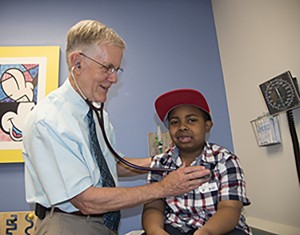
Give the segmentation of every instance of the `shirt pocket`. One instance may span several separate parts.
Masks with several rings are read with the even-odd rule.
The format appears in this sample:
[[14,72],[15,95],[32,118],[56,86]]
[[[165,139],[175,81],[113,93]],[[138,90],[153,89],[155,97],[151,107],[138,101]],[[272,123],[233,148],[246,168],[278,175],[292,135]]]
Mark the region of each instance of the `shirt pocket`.
[[201,210],[206,212],[204,213],[212,215],[216,210],[218,202],[219,196],[219,189],[218,182],[216,181],[210,181],[202,185],[197,189],[199,189],[201,205]]

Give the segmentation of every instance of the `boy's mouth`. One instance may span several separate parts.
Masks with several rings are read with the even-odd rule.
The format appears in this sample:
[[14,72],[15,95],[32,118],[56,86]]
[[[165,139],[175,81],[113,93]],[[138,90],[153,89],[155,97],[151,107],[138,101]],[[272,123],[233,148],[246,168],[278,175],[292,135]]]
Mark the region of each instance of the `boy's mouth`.
[[179,141],[183,143],[186,143],[191,141],[192,139],[192,137],[190,136],[179,136],[177,137],[178,141]]

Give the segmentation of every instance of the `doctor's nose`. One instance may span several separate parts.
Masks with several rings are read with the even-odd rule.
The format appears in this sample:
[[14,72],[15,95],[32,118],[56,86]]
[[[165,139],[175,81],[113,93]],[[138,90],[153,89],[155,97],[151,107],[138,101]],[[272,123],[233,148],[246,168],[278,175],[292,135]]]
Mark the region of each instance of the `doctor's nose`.
[[108,81],[110,81],[112,83],[117,83],[118,81],[118,73],[116,72],[112,72],[114,73],[108,74]]

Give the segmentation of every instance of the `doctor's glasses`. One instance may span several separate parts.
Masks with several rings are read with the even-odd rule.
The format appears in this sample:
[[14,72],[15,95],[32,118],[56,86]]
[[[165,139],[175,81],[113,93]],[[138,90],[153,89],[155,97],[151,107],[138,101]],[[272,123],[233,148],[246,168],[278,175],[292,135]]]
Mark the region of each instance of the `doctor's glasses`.
[[88,56],[81,52],[79,54],[92,61],[96,63],[102,67],[107,74],[112,75],[113,75],[115,72],[118,77],[123,71],[123,69],[119,67],[120,68],[114,68],[114,66],[112,65],[106,65]]

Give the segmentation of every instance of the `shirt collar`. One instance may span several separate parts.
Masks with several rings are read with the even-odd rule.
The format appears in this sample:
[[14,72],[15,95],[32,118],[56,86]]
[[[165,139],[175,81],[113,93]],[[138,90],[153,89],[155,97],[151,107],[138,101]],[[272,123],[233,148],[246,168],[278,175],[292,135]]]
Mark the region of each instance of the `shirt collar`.
[[71,104],[72,104],[71,107],[72,112],[84,117],[86,116],[90,108],[89,107],[85,100],[77,93],[71,85],[69,79],[66,79],[66,80],[62,86],[62,88],[64,91],[64,95],[66,100]]
[[[212,150],[211,145],[207,142],[204,143],[204,148],[202,152],[193,162],[197,162],[196,163],[195,165],[206,164],[214,164],[215,162],[214,158],[211,158]],[[182,165],[182,162],[179,156],[179,148],[176,146],[174,146],[170,151],[170,153],[175,164],[179,166]]]

